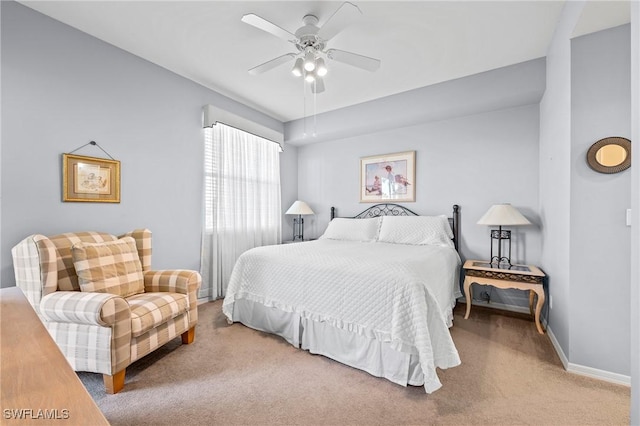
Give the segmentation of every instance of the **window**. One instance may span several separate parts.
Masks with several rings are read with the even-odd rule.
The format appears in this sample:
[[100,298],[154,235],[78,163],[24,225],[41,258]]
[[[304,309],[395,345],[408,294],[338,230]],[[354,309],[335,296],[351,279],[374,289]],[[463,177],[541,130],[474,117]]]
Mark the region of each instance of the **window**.
[[211,128],[205,128],[205,141],[204,160],[205,166],[203,240],[201,273],[204,281],[199,297],[215,298],[224,296],[227,284],[236,260],[245,251],[254,247],[279,243],[281,239],[281,211],[279,155],[280,146],[273,142],[223,124],[218,123]]

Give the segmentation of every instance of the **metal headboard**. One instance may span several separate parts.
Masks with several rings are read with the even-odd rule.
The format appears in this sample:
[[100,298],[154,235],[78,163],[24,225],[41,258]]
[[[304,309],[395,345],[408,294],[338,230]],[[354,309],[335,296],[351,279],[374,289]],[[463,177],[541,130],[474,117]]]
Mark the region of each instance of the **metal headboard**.
[[[382,216],[419,216],[418,214],[403,206],[391,203],[384,203],[371,206],[355,216],[351,217],[355,219],[370,218]],[[452,210],[452,216],[448,218],[454,236],[453,240],[456,251],[459,251],[460,206],[454,203]],[[331,221],[336,217],[336,207],[331,207]]]

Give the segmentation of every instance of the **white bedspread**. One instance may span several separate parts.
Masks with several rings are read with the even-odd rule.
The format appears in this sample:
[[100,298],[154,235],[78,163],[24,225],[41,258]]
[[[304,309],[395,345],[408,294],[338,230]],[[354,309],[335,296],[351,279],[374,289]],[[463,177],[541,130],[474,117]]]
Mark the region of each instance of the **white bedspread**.
[[245,299],[288,312],[294,312],[305,318],[330,324],[336,327],[390,343],[393,349],[418,356],[425,378],[424,388],[429,394],[442,386],[436,374],[436,366],[443,369],[460,365],[460,359],[448,329],[452,322],[451,310],[460,294],[456,276],[461,261],[455,249],[435,246],[413,246],[375,242],[369,243],[326,240],[255,248],[246,252],[238,259],[231,276],[222,310],[227,318],[233,321],[234,300]]

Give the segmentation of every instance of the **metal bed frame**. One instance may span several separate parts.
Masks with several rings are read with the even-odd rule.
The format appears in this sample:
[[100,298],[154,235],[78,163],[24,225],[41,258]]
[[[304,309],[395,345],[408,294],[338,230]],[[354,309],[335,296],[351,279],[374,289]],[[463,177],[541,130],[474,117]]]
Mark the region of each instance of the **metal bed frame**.
[[[418,216],[420,215],[402,205],[391,203],[382,203],[371,206],[355,216],[346,218],[360,219],[367,218],[371,218],[383,216]],[[454,204],[452,208],[452,216],[448,218],[451,227],[454,235],[453,240],[456,251],[459,251],[460,210],[460,205]],[[336,217],[336,207],[331,207],[331,221]]]

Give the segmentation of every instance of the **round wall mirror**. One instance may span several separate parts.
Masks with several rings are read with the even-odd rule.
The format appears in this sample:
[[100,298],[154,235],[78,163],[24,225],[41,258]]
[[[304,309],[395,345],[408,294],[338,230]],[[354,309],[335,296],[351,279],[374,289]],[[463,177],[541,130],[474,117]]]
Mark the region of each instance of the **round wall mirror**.
[[595,142],[589,149],[587,153],[587,161],[590,167],[594,170],[601,173],[617,173],[629,168],[631,164],[631,140],[621,137],[608,137]]

